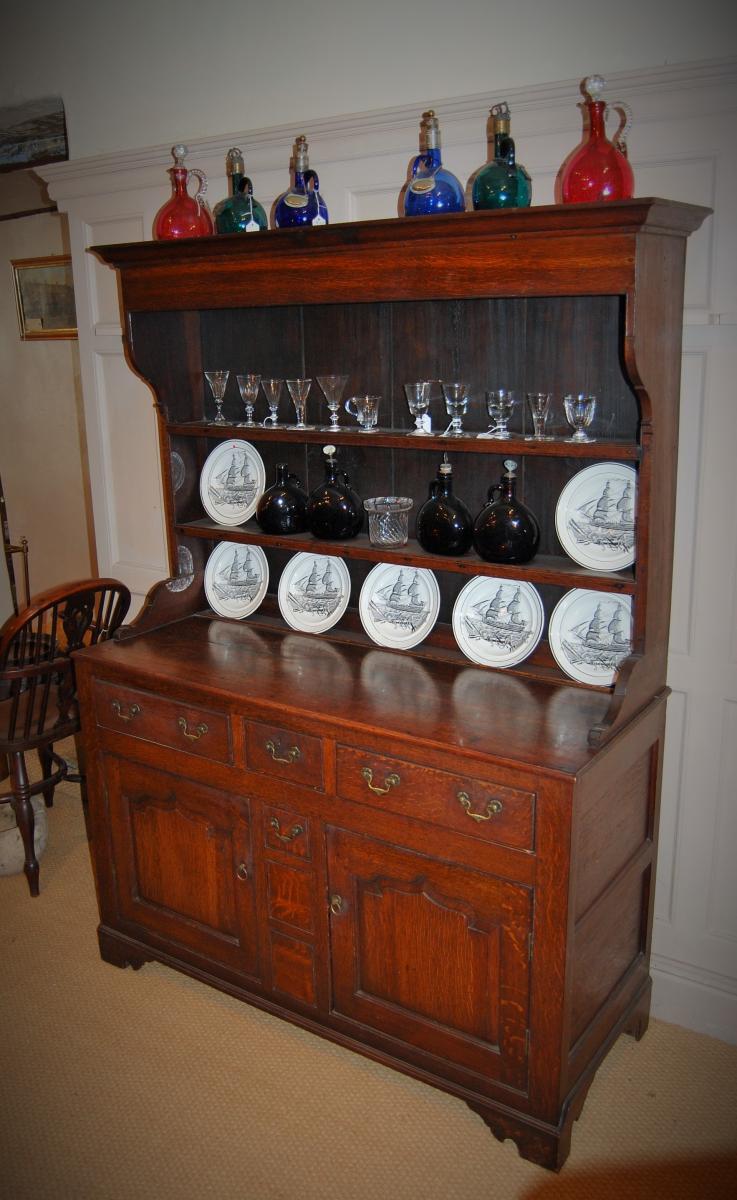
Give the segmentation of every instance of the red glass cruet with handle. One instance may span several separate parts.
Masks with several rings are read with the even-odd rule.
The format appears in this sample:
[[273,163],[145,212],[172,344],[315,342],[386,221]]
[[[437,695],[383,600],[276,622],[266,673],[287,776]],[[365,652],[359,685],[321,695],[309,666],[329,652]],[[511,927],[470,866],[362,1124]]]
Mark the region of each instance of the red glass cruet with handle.
[[[182,144],[173,146],[171,152],[174,159],[174,166],[168,170],[171,179],[172,195],[159,211],[154,221],[154,239],[161,240],[207,236],[214,234],[214,224],[211,212],[204,197],[207,189],[207,180],[204,172],[197,168],[187,168],[184,163],[189,148]],[[198,179],[198,187],[193,196],[188,192],[188,184],[191,177]]]
[[[632,123],[631,112],[628,105],[618,100],[605,101],[602,95],[607,83],[600,75],[593,75],[584,79],[583,84],[585,129],[583,142],[574,149],[561,166],[556,183],[556,200],[563,203],[576,203],[628,199],[634,195],[634,175],[627,156],[626,138]],[[607,115],[612,110],[620,113],[620,124],[612,140],[607,137],[605,124]]]

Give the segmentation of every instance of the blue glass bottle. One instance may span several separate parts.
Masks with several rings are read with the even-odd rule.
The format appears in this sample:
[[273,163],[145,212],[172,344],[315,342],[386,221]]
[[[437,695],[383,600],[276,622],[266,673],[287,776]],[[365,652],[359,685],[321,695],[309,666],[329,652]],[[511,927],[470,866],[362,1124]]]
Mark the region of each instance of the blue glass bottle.
[[242,152],[239,148],[233,147],[227,153],[227,167],[230,184],[230,195],[215,206],[214,213],[217,234],[243,233],[254,232],[268,228],[268,220],[264,209],[254,197],[251,180],[246,176]]
[[515,143],[510,134],[510,111],[506,101],[492,107],[490,113],[493,120],[494,140],[494,158],[479,170],[473,179],[472,190],[472,201],[474,210],[525,207],[531,204],[531,182],[529,174],[521,164],[516,163]]
[[302,135],[296,138],[294,149],[294,172],[292,186],[277,199],[274,212],[274,223],[276,228],[304,226],[318,226],[328,224],[328,210],[319,192],[319,181],[316,171],[309,169],[308,145],[305,137]]
[[420,126],[420,154],[415,157],[412,164],[412,177],[406,186],[404,194],[404,214],[408,216],[425,215],[465,211],[464,189],[457,177],[442,166],[440,133],[438,119],[432,109],[422,114]]

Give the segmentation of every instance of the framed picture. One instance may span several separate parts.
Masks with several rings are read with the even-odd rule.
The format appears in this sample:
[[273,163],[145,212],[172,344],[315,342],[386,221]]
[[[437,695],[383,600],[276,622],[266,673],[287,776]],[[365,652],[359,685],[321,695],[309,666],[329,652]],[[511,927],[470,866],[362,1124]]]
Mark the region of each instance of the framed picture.
[[21,338],[25,340],[77,338],[77,327],[71,261],[70,256],[48,256],[50,257],[16,260],[12,261],[16,302]]

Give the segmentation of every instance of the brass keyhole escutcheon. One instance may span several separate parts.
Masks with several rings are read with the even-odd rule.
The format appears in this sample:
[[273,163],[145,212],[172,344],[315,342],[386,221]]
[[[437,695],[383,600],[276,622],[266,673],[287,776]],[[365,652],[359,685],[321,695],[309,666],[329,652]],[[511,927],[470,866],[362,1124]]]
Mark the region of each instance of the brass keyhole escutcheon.
[[281,841],[285,843],[289,843],[303,834],[304,834],[304,827],[300,824],[294,824],[288,833],[282,833],[278,818],[272,817],[270,821],[271,828],[274,829],[276,837]]
[[300,758],[300,750],[298,746],[293,746],[288,749],[285,756],[281,756],[281,743],[276,743],[272,740],[268,740],[264,745],[274,761],[291,765]]
[[245,863],[240,863],[237,868],[236,871],[238,878],[246,882],[249,878],[248,869]]
[[190,740],[198,740],[208,732],[208,726],[204,723],[199,723],[194,729],[190,731],[188,725],[187,718],[181,717],[178,720],[178,726],[186,738]]
[[386,776],[384,782],[384,786],[378,786],[373,784],[373,772],[371,768],[364,767],[361,773],[370,791],[379,795],[385,795],[394,787],[398,786],[401,782],[400,777],[397,773],[393,772]]
[[334,915],[339,915],[342,911],[344,902],[342,896],[335,894],[330,897],[330,906],[329,904],[330,912]]
[[142,712],[140,705],[135,703],[129,706],[127,713],[123,711],[123,705],[117,700],[111,701],[111,707],[115,714],[123,721],[131,721]]
[[485,812],[481,813],[471,812],[471,799],[465,791],[458,791],[457,798],[462,807],[469,817],[477,822],[486,821],[499,814],[503,811],[503,805],[501,801],[493,798],[488,801]]

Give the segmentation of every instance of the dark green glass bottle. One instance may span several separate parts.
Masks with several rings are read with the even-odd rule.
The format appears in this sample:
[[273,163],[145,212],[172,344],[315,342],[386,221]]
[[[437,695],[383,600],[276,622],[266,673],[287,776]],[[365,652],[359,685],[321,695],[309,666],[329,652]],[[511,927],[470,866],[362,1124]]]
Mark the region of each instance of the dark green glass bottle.
[[514,141],[510,135],[510,111],[506,101],[492,107],[490,111],[493,119],[494,139],[494,158],[475,175],[472,187],[472,202],[474,210],[525,207],[531,204],[531,180],[525,168],[516,162]]
[[233,147],[228,151],[227,160],[230,185],[230,196],[216,205],[214,213],[217,234],[248,233],[263,230],[268,227],[268,221],[265,211],[258,201],[254,199],[251,180],[246,176],[242,152],[239,148]]

